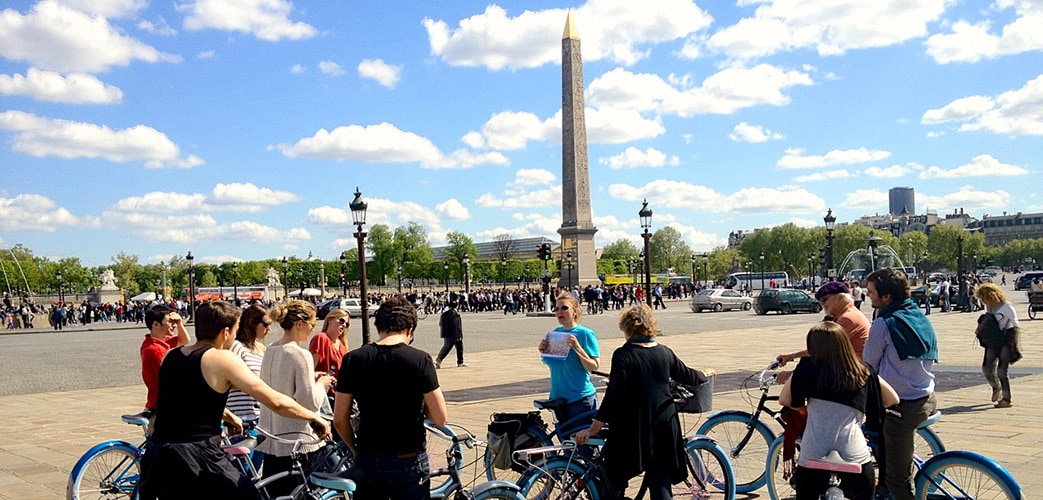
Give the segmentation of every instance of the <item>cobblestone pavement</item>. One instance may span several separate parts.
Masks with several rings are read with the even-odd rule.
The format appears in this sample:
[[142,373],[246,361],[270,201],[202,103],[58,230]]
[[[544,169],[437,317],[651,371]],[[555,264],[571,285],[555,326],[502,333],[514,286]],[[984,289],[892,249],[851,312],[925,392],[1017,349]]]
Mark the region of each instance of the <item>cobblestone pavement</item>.
[[[942,361],[937,365],[939,407],[945,416],[935,427],[949,449],[965,449],[981,453],[998,461],[1014,475],[1029,498],[1043,489],[1043,412],[1043,321],[1022,320],[1022,335],[1025,358],[1012,369],[1013,408],[994,409],[989,401],[990,391],[979,370],[982,353],[972,334],[977,314],[936,313],[930,316],[939,334]],[[0,499],[55,498],[63,497],[69,471],[79,456],[92,445],[109,438],[140,442],[139,428],[122,424],[119,414],[138,412],[145,395],[143,385],[64,392],[53,392],[0,397]],[[755,316],[735,322],[735,329],[685,333],[684,324],[691,313],[673,307],[663,315],[664,342],[691,366],[718,370],[714,409],[749,409],[737,382],[767,364],[777,353],[795,350],[814,317],[805,314],[806,323],[778,325]],[[528,411],[533,399],[544,397],[548,388],[547,371],[539,361],[534,346],[467,353],[468,368],[444,368],[438,373],[449,403],[450,421],[483,438],[490,413],[497,411]],[[598,329],[603,360],[608,361],[612,350],[621,345],[621,336],[608,319]],[[512,334],[512,328],[532,330],[531,323],[504,321],[504,334]],[[688,415],[685,428],[697,427],[700,416]],[[746,498],[766,498],[766,490],[761,489]],[[1014,301],[1019,312],[1024,310],[1023,299]]]

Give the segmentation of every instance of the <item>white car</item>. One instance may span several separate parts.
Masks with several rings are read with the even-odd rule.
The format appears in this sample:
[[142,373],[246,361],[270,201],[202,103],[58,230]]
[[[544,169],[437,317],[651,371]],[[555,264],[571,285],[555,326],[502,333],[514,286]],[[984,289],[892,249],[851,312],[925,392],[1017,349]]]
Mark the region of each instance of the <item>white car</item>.
[[357,298],[334,298],[319,304],[317,314],[318,319],[324,319],[328,313],[334,309],[342,309],[346,311],[351,318],[358,318],[362,316],[361,300]]
[[703,310],[711,310],[716,312],[727,310],[740,309],[746,311],[751,310],[753,303],[753,299],[731,289],[716,288],[712,289],[705,289],[692,296],[690,307],[693,312],[700,312]]

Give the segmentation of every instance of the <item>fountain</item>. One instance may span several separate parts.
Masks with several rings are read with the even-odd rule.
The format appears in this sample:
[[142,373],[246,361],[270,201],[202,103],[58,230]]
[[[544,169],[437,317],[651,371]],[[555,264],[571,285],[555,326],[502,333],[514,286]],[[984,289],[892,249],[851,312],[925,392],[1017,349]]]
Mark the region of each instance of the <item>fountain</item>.
[[869,236],[865,238],[867,248],[852,251],[845,257],[838,268],[838,277],[845,281],[862,281],[866,275],[876,270],[887,267],[898,268],[905,267],[900,257],[893,247],[889,245],[880,245],[881,238],[875,235],[875,231],[871,231]]

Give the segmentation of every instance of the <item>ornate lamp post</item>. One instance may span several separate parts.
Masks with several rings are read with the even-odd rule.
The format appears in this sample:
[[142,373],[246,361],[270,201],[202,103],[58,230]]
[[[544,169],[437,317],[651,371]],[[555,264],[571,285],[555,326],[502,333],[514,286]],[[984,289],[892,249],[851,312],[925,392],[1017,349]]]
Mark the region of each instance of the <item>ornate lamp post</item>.
[[813,266],[814,258],[812,254],[809,254],[807,258],[808,265],[809,270],[808,277],[808,289],[814,289]]
[[469,297],[470,270],[470,259],[469,255],[464,254],[462,261],[463,267],[462,271],[464,280],[465,288],[465,295]]
[[644,199],[639,215],[640,223],[643,230],[642,236],[644,243],[644,263],[645,285],[645,295],[647,306],[652,307],[650,255],[649,248],[651,234],[649,231],[651,224],[652,211],[648,206],[647,199]]
[[765,277],[764,272],[765,274],[765,255],[762,251],[759,256],[760,264],[760,273],[762,285],[761,289],[763,290],[765,287],[765,283],[764,281]]
[[62,273],[60,269],[55,271],[55,275],[58,285],[58,298],[59,302],[64,303],[63,286],[62,278]]
[[402,294],[402,275],[403,269],[401,264],[399,264],[396,269],[397,279],[397,290],[398,294]]
[[823,219],[827,233],[827,250],[826,259],[827,277],[829,281],[833,281],[836,273],[834,262],[834,237],[833,232],[835,227],[836,217],[832,215],[831,207],[827,212]]
[[368,297],[366,288],[365,238],[367,233],[363,231],[363,226],[365,225],[366,213],[368,206],[362,199],[360,191],[357,186],[355,193],[355,197],[349,205],[353,216],[353,222],[357,227],[357,232],[353,234],[357,239],[358,243],[360,294],[361,313],[363,336],[363,345],[370,344],[370,331],[368,315]]
[[571,252],[567,252],[564,263],[568,270],[568,274],[567,285],[569,290],[573,289],[572,288],[573,268],[573,256]]
[[747,290],[752,297],[752,269],[753,271],[752,261],[747,261],[746,268],[749,271],[746,273],[747,281]]
[[288,260],[286,256],[284,256],[281,261],[282,265],[283,273],[284,297],[284,300],[288,298]]
[[342,289],[342,297],[347,297],[347,291],[346,268],[346,260],[347,262],[346,252],[342,252],[339,257],[341,267],[340,274],[340,282]]
[[693,283],[693,287],[696,280],[696,271],[695,267],[696,263],[696,257],[694,253],[693,252],[690,256],[691,272],[691,278]]
[[449,289],[449,264],[446,260],[443,264],[444,275],[445,287],[446,298],[448,299]]
[[236,306],[240,306],[240,301],[238,293],[238,263],[234,261],[232,266],[233,274],[233,288],[234,302]]
[[703,285],[704,287],[708,286],[708,256],[705,252],[702,257],[703,271]]
[[166,266],[162,260],[160,261],[161,275],[161,288],[163,292],[162,294],[165,299],[167,295],[167,283]]
[[503,283],[503,289],[506,290],[506,283],[507,279],[506,276],[506,271],[507,261],[506,257],[502,257],[501,262],[501,276]]
[[190,250],[185,258],[188,263],[189,271],[189,313],[190,317],[194,322],[195,304],[195,297],[194,258]]
[[304,270],[303,264],[298,271],[298,275],[300,288],[299,293],[299,299],[303,300],[304,296],[304,289],[306,285]]

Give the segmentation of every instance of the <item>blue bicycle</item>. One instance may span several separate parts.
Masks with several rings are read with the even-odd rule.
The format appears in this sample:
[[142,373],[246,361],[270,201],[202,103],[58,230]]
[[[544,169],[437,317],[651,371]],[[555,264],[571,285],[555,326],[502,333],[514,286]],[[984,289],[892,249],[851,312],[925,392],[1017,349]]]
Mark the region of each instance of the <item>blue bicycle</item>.
[[145,437],[140,445],[121,440],[106,441],[91,448],[79,459],[72,469],[67,486],[66,500],[104,499],[118,499],[131,498],[140,475],[140,460],[148,441],[148,427],[150,415],[147,411],[142,413],[122,416],[123,423],[140,426]]

